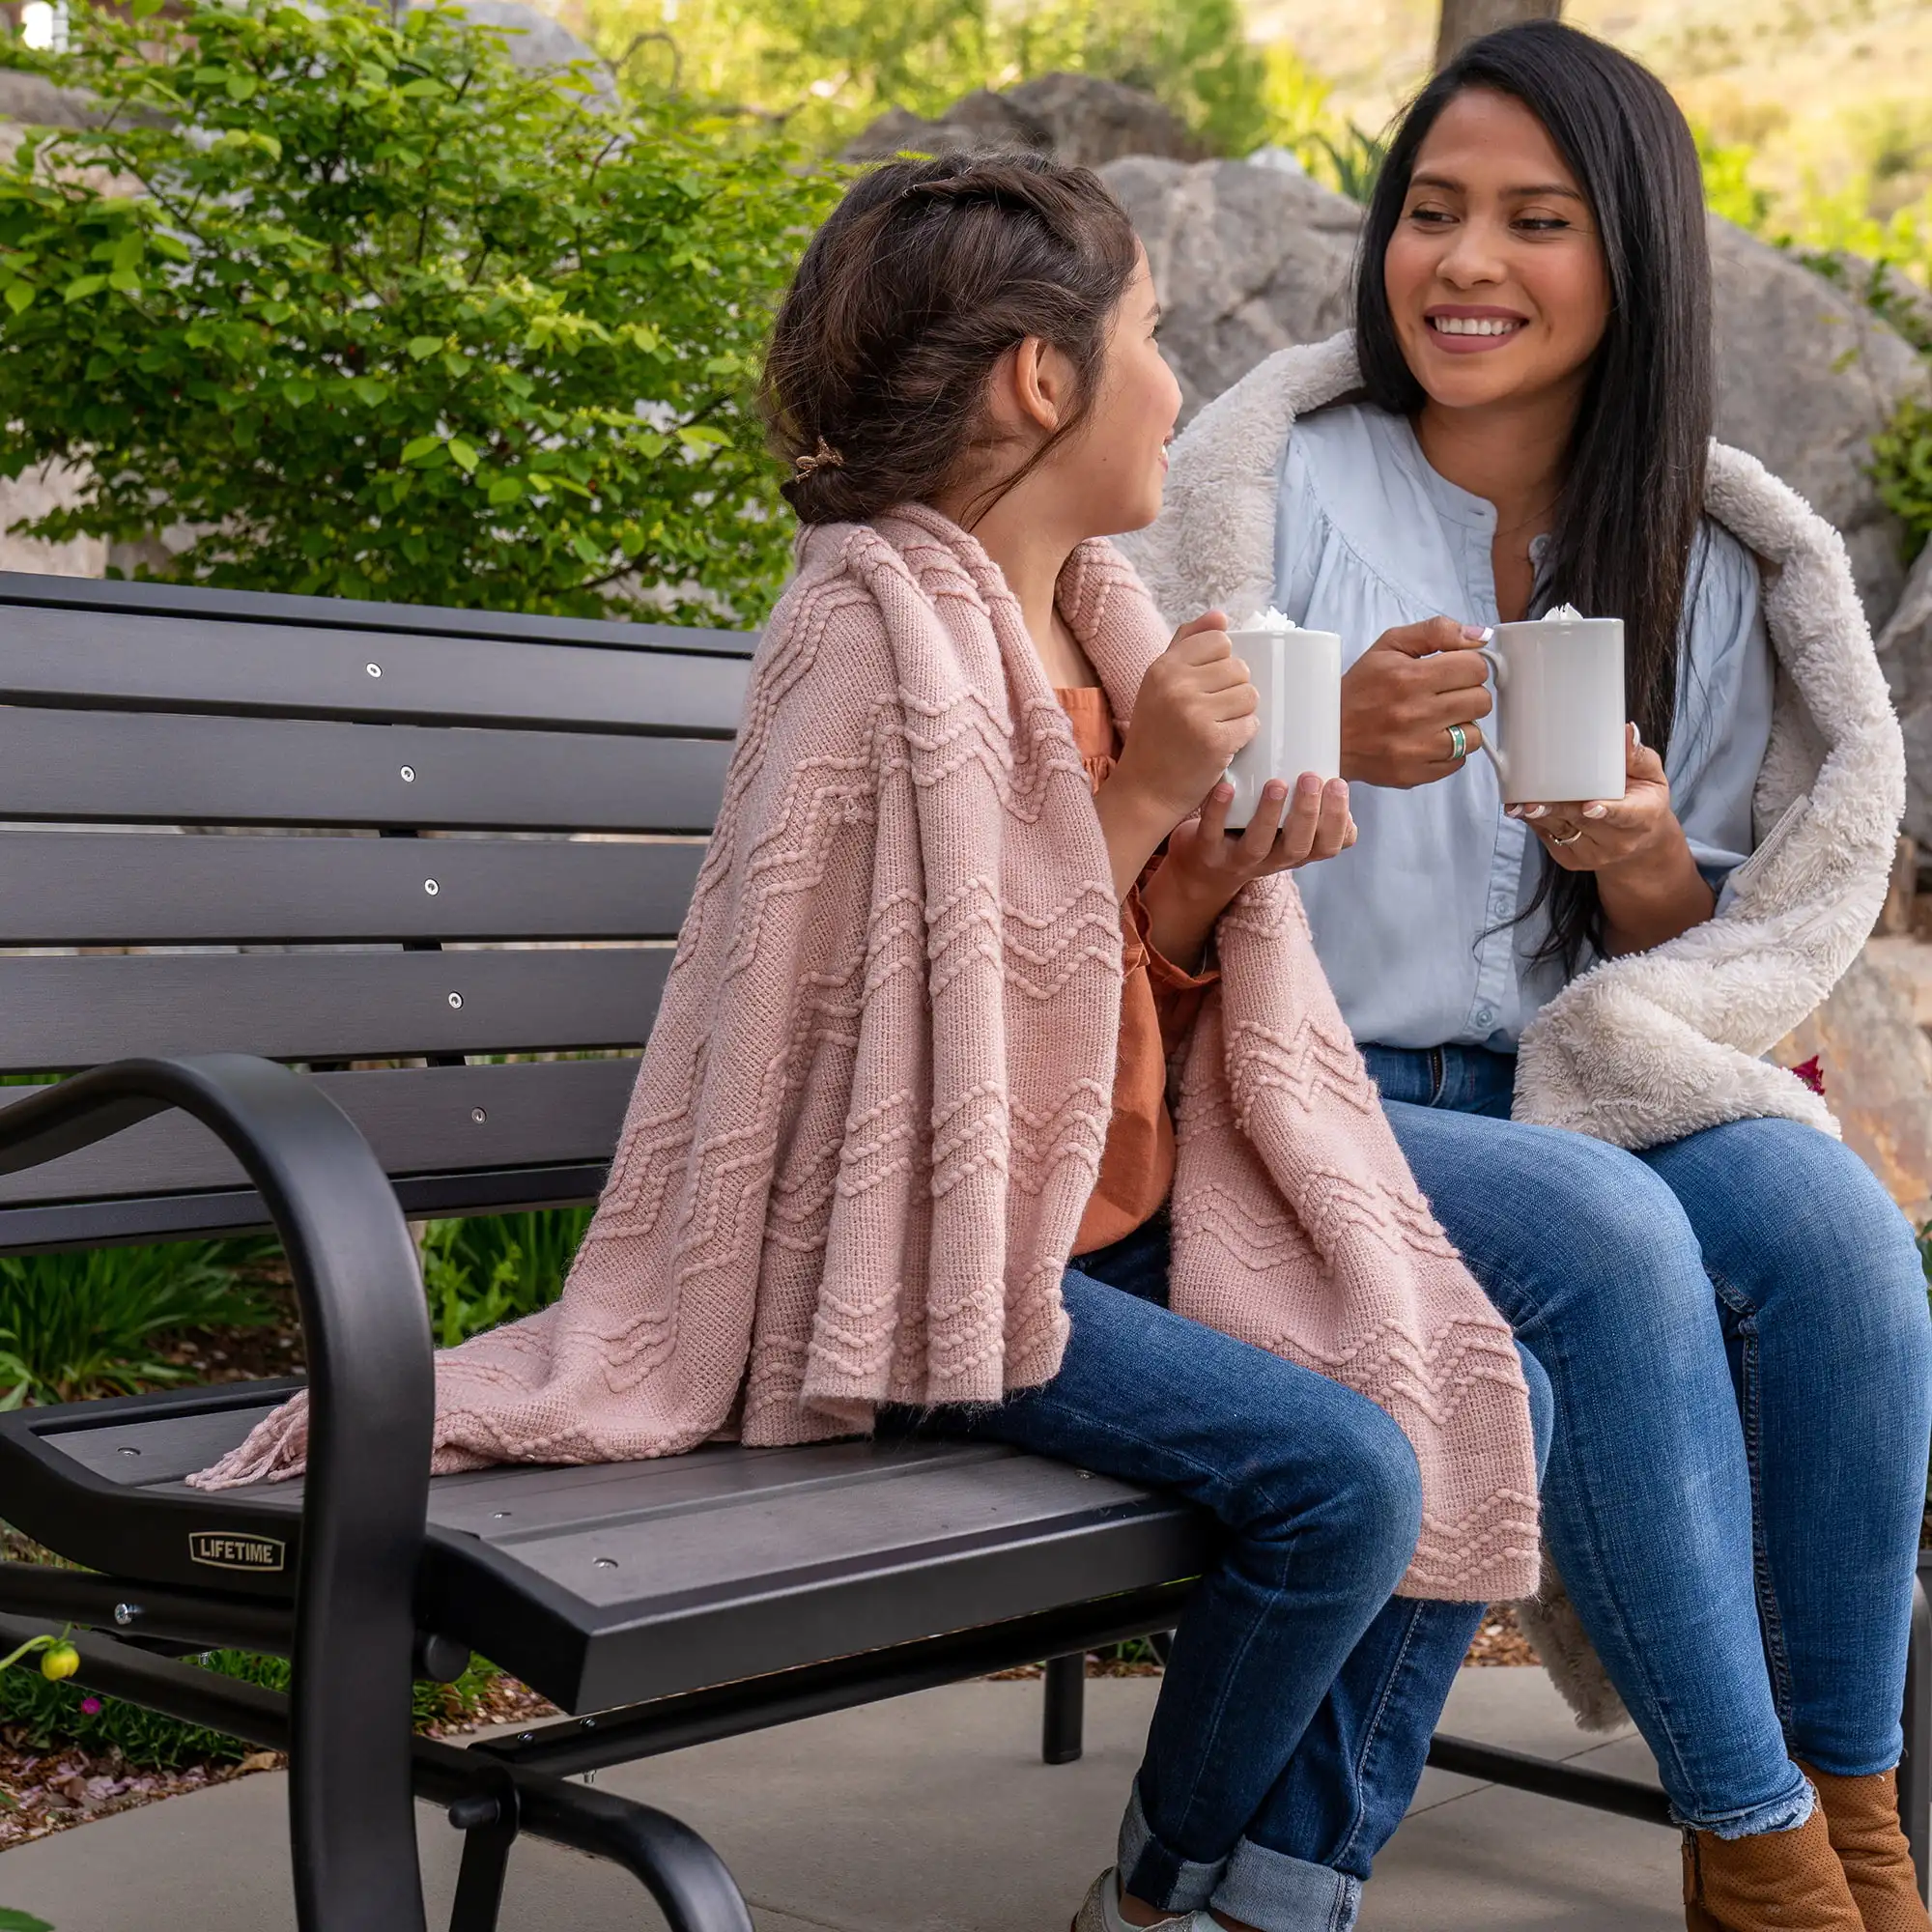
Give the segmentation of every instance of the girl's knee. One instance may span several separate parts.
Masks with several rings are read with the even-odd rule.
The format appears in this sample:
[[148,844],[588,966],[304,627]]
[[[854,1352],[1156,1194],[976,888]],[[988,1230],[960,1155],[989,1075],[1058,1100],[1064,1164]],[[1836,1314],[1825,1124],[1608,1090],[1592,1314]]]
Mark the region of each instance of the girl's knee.
[[1385,1597],[1407,1571],[1421,1532],[1423,1512],[1422,1481],[1416,1455],[1406,1435],[1387,1413],[1365,1397],[1355,1397],[1346,1428],[1337,1431],[1329,1470],[1328,1496],[1319,1515],[1330,1524],[1335,1538],[1346,1546],[1372,1596]]

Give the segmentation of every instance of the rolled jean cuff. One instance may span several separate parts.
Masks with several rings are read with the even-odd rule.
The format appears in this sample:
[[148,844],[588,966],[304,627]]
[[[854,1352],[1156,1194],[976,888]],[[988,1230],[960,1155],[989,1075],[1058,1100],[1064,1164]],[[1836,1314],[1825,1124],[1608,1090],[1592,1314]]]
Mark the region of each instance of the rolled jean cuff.
[[1349,1932],[1355,1925],[1362,1892],[1362,1882],[1347,1873],[1287,1855],[1243,1838],[1230,1857],[1210,1901],[1214,1910],[1264,1932]]
[[1194,1913],[1207,1908],[1228,1861],[1203,1862],[1185,1860],[1161,1841],[1147,1823],[1136,1779],[1120,1830],[1117,1858],[1122,1889],[1154,1908],[1173,1914]]
[[1672,1823],[1726,1840],[1800,1829],[1808,1821],[1817,1803],[1817,1794],[1807,1779],[1793,1768],[1798,1787],[1790,1794],[1741,1812],[1711,1818],[1689,1817],[1672,1807]]

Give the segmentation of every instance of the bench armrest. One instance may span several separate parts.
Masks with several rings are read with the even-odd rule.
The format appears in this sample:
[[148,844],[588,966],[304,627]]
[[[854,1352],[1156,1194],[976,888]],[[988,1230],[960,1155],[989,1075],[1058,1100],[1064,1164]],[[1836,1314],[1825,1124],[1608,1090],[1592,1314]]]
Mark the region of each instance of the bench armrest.
[[296,1590],[291,1819],[298,1920],[305,1927],[352,1923],[361,1932],[422,1932],[410,1769],[413,1584],[426,1519],[434,1407],[431,1335],[415,1252],[387,1179],[357,1128],[311,1081],[252,1055],[124,1060],[89,1070],[0,1109],[0,1174],[37,1166],[172,1108],[198,1119],[229,1147],[262,1196],[288,1254],[300,1309],[310,1377],[308,1460]]

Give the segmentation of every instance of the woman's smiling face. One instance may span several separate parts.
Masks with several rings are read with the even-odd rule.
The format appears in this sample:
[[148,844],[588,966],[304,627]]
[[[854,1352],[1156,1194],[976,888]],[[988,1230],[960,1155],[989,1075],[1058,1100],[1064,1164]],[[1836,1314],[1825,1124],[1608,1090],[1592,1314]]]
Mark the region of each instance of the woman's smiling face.
[[1469,88],[1445,106],[1417,152],[1402,215],[1385,252],[1383,284],[1406,362],[1430,398],[1441,408],[1456,410],[1520,401],[1578,385],[1608,324],[1608,275],[1593,213],[1543,124],[1519,99],[1485,88]]

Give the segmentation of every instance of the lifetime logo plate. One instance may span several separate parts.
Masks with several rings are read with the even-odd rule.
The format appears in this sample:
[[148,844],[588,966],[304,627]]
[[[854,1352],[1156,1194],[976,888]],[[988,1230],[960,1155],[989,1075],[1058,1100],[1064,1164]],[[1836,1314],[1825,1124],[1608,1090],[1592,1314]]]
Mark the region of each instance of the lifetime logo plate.
[[286,1544],[278,1539],[222,1531],[196,1531],[189,1534],[191,1561],[206,1566],[255,1573],[277,1573],[285,1569]]

